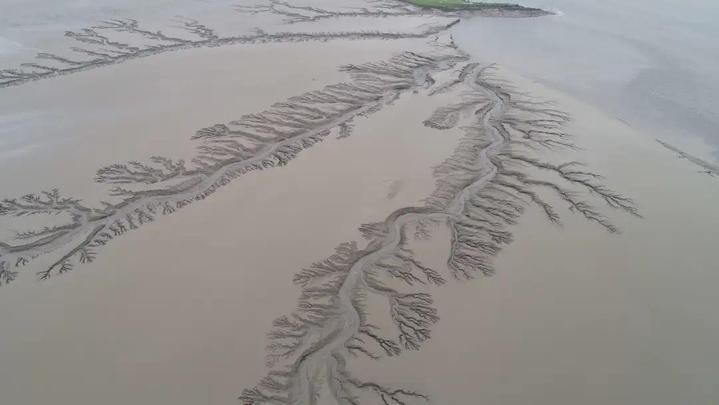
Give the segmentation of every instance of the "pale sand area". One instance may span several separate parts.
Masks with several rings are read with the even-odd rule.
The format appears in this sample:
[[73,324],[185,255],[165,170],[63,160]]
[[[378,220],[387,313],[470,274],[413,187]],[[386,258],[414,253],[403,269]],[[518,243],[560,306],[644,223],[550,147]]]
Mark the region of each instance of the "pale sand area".
[[107,193],[103,186],[92,182],[96,169],[112,163],[146,159],[156,154],[188,159],[195,155],[195,143],[189,139],[198,129],[240,118],[244,114],[259,112],[277,101],[347,79],[345,74],[337,70],[339,65],[387,59],[394,53],[422,42],[409,40],[397,41],[367,40],[322,43],[274,43],[265,45],[194,49],[163,54],[54,79],[30,83],[5,89],[0,94],[0,121],[5,144],[0,153],[0,181],[3,186],[3,196],[15,196],[60,186],[68,194],[90,201],[95,193]]
[[[228,404],[266,373],[263,358],[267,332],[274,317],[292,311],[299,291],[290,282],[296,270],[328,255],[339,242],[357,240],[359,224],[380,220],[396,208],[415,205],[435,189],[431,169],[453,151],[459,133],[439,132],[422,126],[422,120],[452,100],[452,94],[429,98],[422,92],[403,95],[394,105],[357,122],[353,136],[337,141],[333,136],[307,150],[287,166],[244,175],[207,199],[120,237],[98,255],[97,261],[45,282],[32,282],[32,270],[0,292],[0,358],[0,392],[9,403],[104,404]],[[463,283],[452,282],[433,291],[441,319],[422,350],[375,362],[353,359],[352,369],[386,385],[419,390],[429,395],[432,403],[557,404],[711,404],[719,395],[714,384],[718,362],[713,345],[719,335],[715,293],[716,276],[719,182],[641,134],[572,99],[512,76],[520,88],[554,100],[576,120],[570,126],[583,150],[558,157],[586,161],[613,188],[636,199],[644,220],[611,214],[624,233],[616,236],[563,211],[564,228],[554,226],[532,208],[512,230],[517,240],[496,257],[497,276]],[[345,79],[335,68],[340,64],[380,60],[402,50],[424,47],[419,40],[252,46],[177,52],[2,91],[8,105],[19,106],[15,113],[31,113],[40,100],[64,119],[67,141],[2,162],[3,197],[59,185],[70,194],[92,200],[104,189],[90,182],[95,169],[109,163],[161,154],[173,157],[190,155],[192,130],[262,110],[275,101]],[[446,239],[439,232],[421,255],[440,265],[447,255]],[[60,97],[82,86],[89,97]],[[41,257],[26,270],[40,269],[51,259]],[[201,62],[197,55],[229,62],[225,65]],[[119,93],[106,98],[103,86]],[[298,66],[299,55],[310,64]],[[36,128],[39,138],[47,128]]]
[[[298,290],[290,283],[294,272],[331,252],[337,242],[359,239],[358,225],[379,219],[397,207],[416,204],[434,189],[431,168],[451,152],[458,137],[425,128],[417,117],[425,117],[448,99],[403,95],[395,104],[365,119],[357,120],[354,135],[338,141],[332,137],[304,152],[288,166],[247,174],[207,199],[119,238],[91,265],[78,267],[74,272],[43,282],[32,282],[32,271],[1,291],[0,306],[19,309],[0,314],[3,332],[0,336],[0,388],[4,398],[15,404],[53,403],[158,404],[236,403],[236,396],[263,376],[265,336],[274,318],[294,308]],[[102,162],[161,152],[169,157],[188,149],[189,128],[198,128],[262,109],[270,103],[327,84],[344,80],[346,75],[335,71],[339,64],[380,60],[405,49],[426,49],[421,40],[279,45],[207,50],[217,59],[241,56],[252,63],[219,68],[198,62],[197,52],[165,55],[30,85],[62,92],[57,87],[75,88],[78,79],[91,88],[123,82],[120,95],[107,109],[127,103],[127,113],[88,125],[79,116],[74,123],[84,129],[88,146],[69,145],[47,162],[45,156],[26,155],[22,160],[33,163],[26,178],[16,179],[4,170],[2,182],[18,192],[53,185],[91,195],[88,190],[94,169]],[[205,95],[206,101],[182,99],[188,88],[171,94],[174,85],[186,82],[186,74],[207,78],[190,91]],[[152,70],[167,67],[172,75],[157,93],[148,88]],[[85,100],[59,105],[49,103],[48,108],[71,109],[84,116]],[[154,129],[150,143],[135,131],[144,125]],[[78,166],[56,175],[66,160],[78,160]],[[93,124],[101,134],[110,130],[115,136],[91,137]],[[89,148],[87,160],[75,154],[76,147]],[[49,261],[41,258],[30,267],[41,269]],[[292,60],[301,53],[305,64],[279,62]],[[144,94],[141,105],[133,106],[138,94]],[[159,109],[167,99],[172,107]]]
[[[371,369],[372,362],[362,363],[369,374],[390,384],[415,383],[426,392],[431,392],[436,403],[537,404],[713,404],[719,400],[719,351],[715,350],[719,332],[716,286],[719,282],[719,253],[715,247],[719,237],[719,180],[698,172],[700,168],[663,148],[648,134],[641,134],[600,111],[567,96],[504,71],[523,90],[557,101],[557,107],[570,113],[574,120],[569,129],[577,136],[576,144],[584,149],[571,154],[606,176],[606,183],[636,199],[644,219],[613,215],[623,234],[614,236],[574,215],[563,213],[564,227],[551,226],[539,209],[533,207],[524,214],[515,230],[515,241],[498,255],[496,276],[437,290],[433,293],[442,317],[431,340],[418,352],[406,352]],[[439,246],[427,256],[444,257],[447,246]]]

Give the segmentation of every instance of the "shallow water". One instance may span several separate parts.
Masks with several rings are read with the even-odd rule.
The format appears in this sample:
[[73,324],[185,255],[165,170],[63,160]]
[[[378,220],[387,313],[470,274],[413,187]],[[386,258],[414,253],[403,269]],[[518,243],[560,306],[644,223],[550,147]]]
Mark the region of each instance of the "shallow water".
[[[354,137],[320,144],[285,168],[245,177],[211,199],[123,238],[92,266],[45,283],[25,283],[0,293],[3,308],[18,308],[0,315],[5,332],[0,334],[0,392],[13,404],[58,403],[171,404],[237,403],[234,398],[263,375],[262,347],[272,318],[293,308],[296,291],[290,284],[292,271],[325,255],[336,242],[356,239],[356,225],[383,217],[397,206],[414,204],[433,189],[430,167],[448,155],[454,140],[420,125],[436,106],[416,98],[400,98],[393,107],[358,122]],[[598,169],[614,187],[638,199],[646,220],[620,218],[623,236],[611,236],[571,216],[564,228],[550,226],[540,212],[529,212],[517,230],[515,243],[499,256],[497,277],[446,288],[436,294],[443,322],[424,350],[373,364],[384,383],[419,386],[443,403],[546,404],[716,404],[719,354],[714,348],[719,326],[714,287],[717,283],[715,237],[719,222],[716,183],[646,138],[578,103],[550,92],[573,115],[583,151],[579,157]],[[6,165],[3,197],[57,185],[74,195],[88,193],[94,169],[110,162],[135,158],[133,153],[180,153],[191,148],[183,142],[196,128],[232,119],[281,99],[340,79],[333,65],[379,59],[394,48],[393,40],[369,43],[283,44],[177,52],[6,90],[5,118],[0,113],[0,162]],[[714,74],[708,13],[674,17],[667,2],[653,5],[654,21],[631,27],[640,11],[564,1],[535,0],[536,5],[564,11],[559,17],[518,21],[478,19],[458,25],[455,38],[485,61],[494,61],[601,106],[634,125],[667,127],[666,138],[711,139]],[[146,7],[137,0],[66,1],[69,10],[56,20],[78,27],[104,18],[140,14],[161,20],[203,1],[179,0],[175,10],[164,0]],[[58,133],[66,143],[85,141],[85,150],[44,147],[52,159],[38,152],[25,155],[23,176],[14,176],[8,151],[28,143],[36,145]],[[0,4],[29,5],[20,14],[0,16],[0,25],[17,17],[49,22],[62,6],[42,7],[49,0],[0,0]],[[32,114],[48,114],[54,110],[74,125],[50,131],[21,125],[44,122]],[[433,257],[442,265],[447,240],[437,236]],[[104,103],[87,96],[121,84]],[[77,98],[48,98],[86,87]],[[285,69],[284,59],[294,61],[291,75],[272,71]],[[539,96],[545,89],[512,80]],[[660,31],[662,21],[672,21],[673,34]],[[203,100],[198,108],[183,93]],[[77,160],[72,169],[62,167],[67,160]],[[26,38],[17,38],[21,47],[33,43]]]
[[[719,3],[711,0],[664,0],[658,1],[526,0],[521,3],[555,11],[556,16],[518,21],[513,19],[474,19],[455,26],[454,35],[459,44],[482,60],[501,63],[526,76],[564,91],[601,107],[612,115],[655,136],[706,158],[719,159],[719,47],[716,40],[719,36]],[[230,0],[211,1],[203,0],[155,1],[150,3],[137,0],[75,0],[60,2],[44,0],[0,0],[0,62],[18,58],[24,60],[48,46],[47,42],[62,36],[64,30],[86,26],[108,18],[141,17],[145,20],[165,21],[174,17],[227,9],[238,2]]]
[[459,45],[484,61],[501,63],[532,79],[562,90],[600,107],[611,114],[655,137],[689,148],[692,152],[707,157],[719,158],[719,48],[719,2],[704,0],[624,1],[556,0],[527,0],[522,3],[558,12],[556,16],[518,21],[511,19],[472,19],[456,26],[453,34]]

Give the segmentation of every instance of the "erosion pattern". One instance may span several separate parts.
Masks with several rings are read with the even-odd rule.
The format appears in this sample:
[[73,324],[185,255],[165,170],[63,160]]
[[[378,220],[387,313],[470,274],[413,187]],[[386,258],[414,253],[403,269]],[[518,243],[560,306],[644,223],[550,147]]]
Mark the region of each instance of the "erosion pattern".
[[302,151],[334,132],[339,136],[351,135],[353,119],[373,113],[394,100],[402,93],[431,85],[433,81],[431,73],[446,69],[463,58],[454,48],[436,45],[438,50],[429,57],[408,51],[383,62],[344,66],[351,80],[306,93],[275,104],[267,111],[242,117],[238,120],[201,129],[192,137],[199,142],[196,157],[189,162],[157,156],[145,162],[116,163],[98,170],[95,181],[113,185],[110,197],[120,202],[104,202],[101,207],[86,207],[78,199],[62,196],[57,189],[0,201],[0,216],[46,216],[51,226],[19,232],[10,240],[0,241],[0,285],[13,281],[22,267],[39,255],[63,253],[48,267],[38,273],[42,279],[71,270],[76,264],[92,262],[98,251],[113,239],[152,220],[158,215],[167,215],[194,202],[202,200],[235,178],[251,171],[285,165]]
[[[114,19],[77,31],[66,31],[65,36],[75,41],[78,45],[62,53],[41,52],[36,55],[36,60],[22,64],[16,68],[0,69],[0,88],[20,85],[32,81],[51,78],[124,62],[134,59],[185,49],[274,42],[291,42],[339,40],[422,38],[434,34],[447,27],[439,25],[432,26],[412,32],[395,32],[391,30],[371,31],[361,29],[348,31],[316,31],[308,32],[286,31],[269,32],[257,27],[248,34],[222,36],[214,29],[193,19],[179,18],[174,24],[179,34],[171,35],[144,27],[135,19]],[[393,0],[367,1],[367,7],[352,9],[330,10],[316,7],[295,5],[279,0],[271,0],[265,4],[235,7],[237,12],[248,14],[271,14],[281,17],[286,24],[309,23],[332,19],[365,17],[378,18],[413,16],[433,16],[458,18],[469,14],[499,17],[531,17],[549,14],[541,10],[520,8],[508,10],[498,7],[472,11],[428,9]]]
[[[559,212],[546,199],[548,194],[563,202],[569,209],[611,232],[619,231],[595,206],[593,200],[636,216],[640,216],[632,200],[610,190],[600,182],[601,177],[574,160],[557,165],[542,159],[537,152],[574,148],[569,134],[562,130],[570,117],[548,104],[512,90],[510,85],[492,76],[494,68],[467,62],[458,67],[456,79],[433,86],[428,94],[459,90],[461,102],[438,109],[424,124],[442,131],[460,126],[465,134],[451,157],[435,169],[437,188],[423,205],[397,209],[380,222],[364,225],[359,229],[367,240],[363,247],[357,242],[339,244],[332,255],[298,272],[293,280],[302,290],[296,311],[275,320],[267,350],[267,363],[271,370],[256,387],[245,390],[241,397],[244,404],[315,404],[321,394],[330,395],[333,402],[344,404],[376,403],[393,404],[427,403],[430,399],[422,393],[359,379],[348,369],[348,359],[354,356],[367,356],[373,359],[399,355],[405,350],[417,350],[430,338],[433,325],[439,321],[438,311],[433,305],[431,288],[445,284],[448,279],[463,280],[494,273],[493,259],[512,239],[511,228],[529,204],[539,207],[550,222],[561,223]],[[432,268],[419,260],[412,248],[412,239],[428,236],[437,224],[448,227],[451,236],[447,243],[446,268]],[[366,302],[380,297],[391,317],[392,325],[381,327],[372,320],[377,314],[369,311]]]
[[412,4],[406,1],[384,0],[368,1],[369,7],[365,7],[353,9],[329,10],[319,7],[298,5],[282,0],[269,0],[266,4],[251,6],[238,6],[237,10],[253,13],[272,13],[284,17],[284,21],[290,24],[305,22],[311,22],[342,17],[389,17],[423,15],[432,16],[450,16],[455,17],[472,16],[520,18],[542,16],[552,14],[540,9],[497,3],[484,3],[481,8],[454,8],[442,8],[429,6],[423,7]]
[[[469,57],[453,45],[434,41],[426,52],[403,52],[386,61],[344,66],[348,80],[278,102],[265,111],[196,131],[197,154],[190,162],[158,156],[143,162],[116,163],[97,170],[96,182],[113,185],[109,201],[93,208],[53,190],[0,201],[0,216],[48,219],[0,242],[0,286],[12,282],[31,260],[46,255],[53,259],[37,273],[42,280],[68,271],[78,264],[89,263],[112,240],[151,221],[203,200],[242,174],[285,165],[304,150],[332,135],[339,137],[352,136],[353,121],[376,112],[409,91],[433,96],[448,93],[457,101],[436,110],[423,124],[438,131],[462,130],[463,136],[452,155],[435,169],[436,187],[423,204],[399,208],[378,222],[362,225],[359,229],[366,240],[340,243],[331,255],[299,271],[293,279],[301,290],[297,310],[274,321],[267,348],[267,375],[255,386],[244,390],[239,399],[245,404],[316,404],[322,399],[343,404],[403,404],[430,403],[430,397],[413,389],[387,386],[377,381],[366,381],[350,368],[355,355],[377,360],[423,347],[440,317],[432,297],[433,288],[494,273],[493,258],[512,240],[512,227],[528,207],[536,205],[551,223],[562,223],[557,203],[612,233],[619,230],[597,205],[602,204],[638,217],[634,202],[602,185],[602,177],[575,161],[553,163],[550,152],[575,148],[565,127],[570,117],[549,103],[519,92],[496,75],[495,68],[470,62]],[[211,29],[191,21],[185,27],[201,37],[200,45],[175,41],[161,33],[142,30],[133,20],[122,20],[84,31],[76,39],[119,51],[94,56],[103,64],[189,46],[216,46],[221,39]],[[289,24],[333,18],[343,13],[273,1],[242,12],[283,14]],[[448,230],[446,265],[433,267],[422,261],[414,241],[435,236],[440,226]],[[131,49],[97,32],[104,30],[125,30],[166,44],[150,48]],[[384,13],[418,12],[413,6],[385,7],[386,2],[356,13],[382,18]],[[345,38],[386,37],[392,34],[354,33],[350,34],[299,34],[294,38],[326,40],[335,35]],[[447,28],[446,24],[426,27],[412,36],[431,37]],[[13,79],[12,86],[35,78]],[[385,311],[369,307],[380,301]],[[47,70],[46,75],[70,73]],[[67,69],[85,69],[80,63]]]

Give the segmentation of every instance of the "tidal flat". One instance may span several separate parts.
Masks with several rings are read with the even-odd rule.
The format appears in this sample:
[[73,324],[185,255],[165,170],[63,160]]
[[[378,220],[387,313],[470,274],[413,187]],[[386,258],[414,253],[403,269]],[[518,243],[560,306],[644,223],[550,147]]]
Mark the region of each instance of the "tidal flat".
[[441,404],[454,403],[559,404],[663,404],[716,402],[719,359],[713,347],[719,332],[715,299],[719,187],[714,164],[615,118],[603,108],[517,70],[476,55],[477,48],[467,49],[465,25],[509,16],[514,25],[547,17],[531,8],[494,9],[491,13],[418,6],[402,1],[272,1],[206,6],[194,4],[96,8],[59,29],[59,37],[19,45],[40,51],[0,54],[0,296],[0,392],[9,403],[106,404]]

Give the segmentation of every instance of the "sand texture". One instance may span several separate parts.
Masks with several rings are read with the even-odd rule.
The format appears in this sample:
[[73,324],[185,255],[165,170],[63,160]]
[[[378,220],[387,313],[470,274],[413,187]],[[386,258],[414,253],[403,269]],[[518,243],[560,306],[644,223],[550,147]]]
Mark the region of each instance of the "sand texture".
[[[269,1],[173,19],[166,27],[119,16],[65,32],[64,42],[0,73],[0,262],[0,394],[8,403],[107,404],[397,404],[526,403],[641,404],[710,403],[719,396],[714,380],[719,370],[713,343],[719,336],[719,317],[714,313],[719,220],[717,166],[635,130],[592,107],[495,64],[479,61],[456,44],[451,29],[473,15],[471,11],[422,8],[399,1]],[[548,14],[535,9],[482,10],[483,17],[538,17]]]

